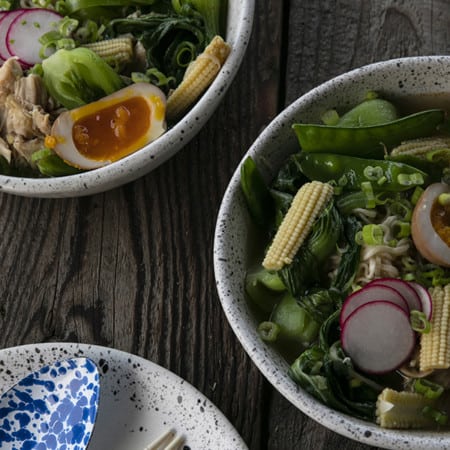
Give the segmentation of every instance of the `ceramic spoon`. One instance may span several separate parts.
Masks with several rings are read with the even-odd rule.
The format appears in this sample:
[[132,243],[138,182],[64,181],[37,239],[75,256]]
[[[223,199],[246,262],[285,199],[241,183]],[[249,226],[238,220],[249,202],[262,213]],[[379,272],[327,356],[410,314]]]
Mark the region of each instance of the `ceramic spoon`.
[[89,358],[71,358],[46,366],[24,378],[0,397],[0,449],[17,450],[48,450],[52,449],[83,450],[87,447],[92,433],[97,413],[99,397],[99,373],[97,367]]

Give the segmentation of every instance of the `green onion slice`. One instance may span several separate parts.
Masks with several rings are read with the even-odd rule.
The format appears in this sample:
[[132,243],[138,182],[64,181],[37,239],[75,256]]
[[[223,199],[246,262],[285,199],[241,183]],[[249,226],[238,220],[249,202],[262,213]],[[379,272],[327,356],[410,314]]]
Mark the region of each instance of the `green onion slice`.
[[439,398],[442,394],[445,389],[440,385],[423,378],[419,378],[414,381],[413,387],[415,392],[419,393],[430,399],[435,399]]
[[262,340],[266,342],[275,342],[277,339],[280,332],[280,328],[279,325],[273,322],[269,321],[264,321],[259,324],[258,328],[258,332]]
[[441,425],[445,425],[447,422],[448,418],[447,414],[429,406],[425,406],[422,410],[422,414],[426,417],[430,418],[437,422],[437,423]]
[[416,310],[412,310],[410,313],[410,320],[412,329],[417,332],[424,334],[429,333],[431,329],[431,324],[428,320],[425,314],[421,311]]
[[383,240],[384,236],[384,232],[381,226],[377,224],[368,224],[363,226],[362,230],[361,230],[363,242],[367,245],[381,245],[385,242]]

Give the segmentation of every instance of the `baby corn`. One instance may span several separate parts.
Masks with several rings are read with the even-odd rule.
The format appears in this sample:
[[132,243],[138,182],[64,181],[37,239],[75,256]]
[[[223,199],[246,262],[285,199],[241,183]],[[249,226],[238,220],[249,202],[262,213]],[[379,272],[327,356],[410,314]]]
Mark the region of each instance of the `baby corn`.
[[186,71],[182,81],[178,87],[169,95],[167,103],[167,116],[170,121],[178,118],[194,103],[213,81],[224,63],[230,52],[230,46],[219,36],[215,36],[211,42],[205,49],[189,66]]
[[88,48],[104,59],[107,63],[113,67],[120,67],[125,64],[132,62],[134,57],[134,45],[132,37],[119,37],[106,40],[85,44],[84,47]]
[[413,156],[419,158],[424,158],[430,152],[441,150],[446,150],[450,149],[450,139],[446,137],[426,137],[428,138],[423,138],[406,141],[402,143],[398,146],[393,149],[390,154],[392,156]]
[[435,402],[432,400],[418,393],[403,391],[399,392],[389,388],[386,388],[379,394],[376,405],[376,419],[378,424],[384,428],[408,429],[415,428],[413,429],[435,426],[436,421],[424,414],[424,408],[433,406]]
[[420,370],[424,371],[436,369],[446,369],[450,367],[450,283],[445,286],[439,286],[430,289],[432,301],[433,309],[430,332],[421,334],[420,363]]
[[268,250],[263,262],[263,266],[268,270],[279,270],[285,265],[291,263],[295,255],[307,236],[311,229],[315,219],[317,218],[333,195],[333,188],[330,184],[317,181],[313,181],[303,185],[296,194],[288,211],[279,227],[271,245]]

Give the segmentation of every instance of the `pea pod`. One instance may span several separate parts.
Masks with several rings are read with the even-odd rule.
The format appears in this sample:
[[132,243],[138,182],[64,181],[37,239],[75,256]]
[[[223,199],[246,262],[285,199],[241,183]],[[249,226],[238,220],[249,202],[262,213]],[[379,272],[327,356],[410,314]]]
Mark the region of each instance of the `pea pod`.
[[241,166],[241,188],[248,206],[249,211],[256,225],[263,227],[269,222],[273,212],[273,205],[269,190],[264,181],[258,169],[254,160],[250,157],[248,157]]
[[393,161],[359,158],[344,155],[325,153],[315,153],[301,152],[296,155],[299,166],[302,171],[308,178],[324,182],[328,182],[332,181],[345,190],[352,191],[361,189],[369,183],[374,191],[384,191],[395,192],[407,190],[415,186],[424,184],[428,179],[428,174],[415,167],[402,163]]
[[439,125],[443,123],[445,116],[444,110],[434,109],[409,115],[383,124],[359,127],[349,127],[331,126],[316,124],[307,124],[297,123],[292,126],[303,152],[317,152],[341,154],[360,157],[382,159],[386,148],[391,148],[403,141],[432,135]]
[[394,105],[390,102],[386,100],[378,98],[371,99],[368,99],[359,104],[341,116],[337,124],[336,125],[340,127],[356,127],[377,125],[393,121],[398,119],[397,111]]

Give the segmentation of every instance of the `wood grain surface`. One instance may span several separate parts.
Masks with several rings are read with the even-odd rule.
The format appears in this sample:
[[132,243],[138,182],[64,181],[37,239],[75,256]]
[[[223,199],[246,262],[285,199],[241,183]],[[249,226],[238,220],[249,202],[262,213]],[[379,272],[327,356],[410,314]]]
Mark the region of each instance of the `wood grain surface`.
[[225,99],[202,132],[171,160],[139,180],[108,192],[87,197],[70,199],[33,199],[0,194],[0,290],[0,347],[7,347],[36,342],[58,341],[90,343],[113,347],[148,358],[182,376],[212,400],[231,421],[251,449],[342,449],[361,450],[371,448],[342,437],[306,417],[273,389],[254,366],[229,327],[216,293],[212,259],[213,235],[217,213],[228,182],[242,156],[263,128],[285,107],[299,96],[327,79],[359,66],[400,56],[446,54],[450,53],[450,0],[256,0],[254,27],[246,57]]

